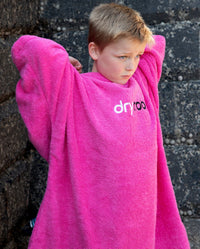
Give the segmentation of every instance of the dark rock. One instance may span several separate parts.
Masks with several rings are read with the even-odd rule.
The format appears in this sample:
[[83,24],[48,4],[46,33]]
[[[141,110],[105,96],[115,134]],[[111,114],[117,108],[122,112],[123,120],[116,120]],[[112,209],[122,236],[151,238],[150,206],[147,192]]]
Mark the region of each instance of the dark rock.
[[17,37],[15,36],[12,37],[6,38],[0,38],[0,52],[1,56],[0,65],[0,103],[6,100],[11,96],[14,97],[16,84],[19,78],[19,74],[16,69],[11,59],[11,48]]
[[191,249],[199,249],[200,247],[200,219],[197,219],[185,218],[183,221],[187,231],[190,243]]
[[26,129],[22,120],[18,112],[18,109],[16,104],[15,99],[11,99],[1,104],[0,105],[0,158],[1,156],[0,165],[0,171],[2,171],[3,167],[8,167],[9,163],[16,159],[19,155],[23,153],[26,148],[26,146],[28,139]]
[[31,164],[31,172],[30,191],[30,196],[29,203],[30,207],[29,214],[31,218],[32,218],[36,217],[37,213],[44,195],[46,188],[47,179],[48,173],[48,166],[47,162],[37,153],[38,152],[32,151],[32,156],[33,160]]
[[0,18],[1,22],[0,23],[0,34],[1,36],[5,36],[10,34],[14,32],[16,33],[20,33],[25,32],[29,30],[29,31],[36,25],[38,21],[39,13],[38,8],[40,0],[29,1],[23,0],[22,1],[10,0],[8,1],[4,0],[0,2],[1,15]]
[[199,4],[198,0],[189,1],[185,0],[170,1],[156,0],[149,0],[151,1],[145,0],[142,1],[138,0],[134,1],[128,0],[124,0],[126,1],[121,1],[125,3],[124,4],[128,5],[134,9],[138,10],[142,15],[147,23],[152,25],[153,24],[157,24],[163,22],[168,23],[166,22],[182,21],[194,19],[198,19],[200,14]]
[[52,39],[61,44],[66,50],[70,55],[76,58],[82,63],[84,72],[88,72],[88,62],[89,56],[88,51],[87,40],[87,36],[88,32],[84,30],[82,31],[75,31],[77,32],[72,31],[68,32],[54,33]]
[[200,196],[200,169],[199,165],[200,161],[200,152],[199,147],[194,145],[192,146],[183,145],[177,146],[165,146],[165,149],[169,168],[171,177],[175,192],[178,205],[182,216],[199,217],[200,215],[200,202],[199,204]]
[[1,200],[0,204],[1,208],[0,211],[0,220],[1,224],[0,229],[0,247],[6,240],[10,240],[13,236],[13,228],[16,226],[20,219],[22,219],[27,211],[29,204],[29,200],[30,178],[30,164],[25,160],[21,161],[18,161],[1,174],[0,193],[0,200]]
[[7,238],[8,228],[8,221],[7,210],[6,199],[5,190],[2,182],[0,182],[0,225],[1,223],[0,228],[0,246],[2,246],[2,245],[6,239]]
[[199,145],[200,143],[199,134],[200,112],[199,105],[200,107],[200,101],[198,96],[200,96],[200,81],[190,81],[188,82],[164,82],[160,83],[159,87],[160,103],[160,116],[162,128],[164,139],[164,143],[168,144],[172,144]]
[[183,22],[178,22],[171,24],[162,23],[153,27],[152,26],[153,31],[157,34],[164,35],[166,39],[166,53],[164,62],[163,67],[163,71],[161,81],[177,81],[200,80],[200,69],[199,65],[200,61],[199,56],[199,36],[200,22],[182,21]]

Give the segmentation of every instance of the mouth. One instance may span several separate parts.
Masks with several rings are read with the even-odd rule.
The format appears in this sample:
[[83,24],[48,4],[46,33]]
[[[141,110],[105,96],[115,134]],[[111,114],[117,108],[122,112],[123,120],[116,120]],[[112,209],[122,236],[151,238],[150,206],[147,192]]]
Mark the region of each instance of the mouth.
[[123,75],[122,78],[127,79],[128,79],[132,76],[130,75]]

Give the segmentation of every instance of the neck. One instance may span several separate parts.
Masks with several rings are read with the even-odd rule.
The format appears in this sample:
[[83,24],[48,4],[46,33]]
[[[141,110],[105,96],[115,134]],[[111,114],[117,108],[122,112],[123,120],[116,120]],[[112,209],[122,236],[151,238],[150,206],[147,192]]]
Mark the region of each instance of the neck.
[[95,61],[93,64],[92,71],[93,72],[98,72],[97,69]]

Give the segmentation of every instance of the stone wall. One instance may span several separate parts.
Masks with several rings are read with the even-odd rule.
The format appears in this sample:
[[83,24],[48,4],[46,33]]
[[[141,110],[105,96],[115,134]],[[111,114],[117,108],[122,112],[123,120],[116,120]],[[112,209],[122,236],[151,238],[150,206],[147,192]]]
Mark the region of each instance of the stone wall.
[[[87,35],[88,31],[87,20],[89,13],[94,6],[100,3],[113,1],[44,0],[20,1],[14,0],[0,0],[1,13],[0,20],[0,139],[0,248],[26,248],[27,242],[21,234],[21,230],[29,218],[36,215],[45,189],[48,167],[46,163],[36,152],[28,140],[27,133],[18,111],[15,100],[15,87],[19,77],[18,73],[11,61],[10,50],[12,45],[17,38],[24,34],[33,34],[52,39],[62,44],[71,55],[79,59],[83,65],[85,73],[91,66],[87,51]],[[174,1],[148,0],[125,0],[114,2],[123,3],[140,11],[146,21],[155,33],[165,35],[167,42],[167,47],[162,76],[159,87],[160,99],[160,115],[167,158],[180,212],[183,218],[188,217],[199,218],[200,214],[200,179],[200,102],[199,98],[200,94],[200,13],[198,0],[178,0]]]

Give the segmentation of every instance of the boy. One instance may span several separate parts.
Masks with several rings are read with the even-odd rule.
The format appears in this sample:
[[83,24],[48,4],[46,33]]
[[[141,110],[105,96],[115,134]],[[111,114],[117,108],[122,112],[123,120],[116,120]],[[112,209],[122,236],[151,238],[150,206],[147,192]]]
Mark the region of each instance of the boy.
[[161,75],[162,64],[164,57],[165,42],[162,36],[153,36],[141,17],[137,12],[125,6],[114,4],[103,4],[95,8],[90,15],[89,47],[89,53],[94,61],[92,72],[80,75],[70,63],[68,56],[64,48],[52,41],[30,36],[24,36],[17,41],[12,50],[13,59],[21,75],[21,79],[17,86],[16,96],[20,112],[28,129],[30,139],[38,151],[49,163],[49,172],[46,192],[39,212],[29,245],[30,249],[37,248],[60,249],[64,248],[81,249],[144,249],[189,248],[186,232],[179,215],[167,166],[162,141],[162,137],[158,113],[158,94],[157,85]]

